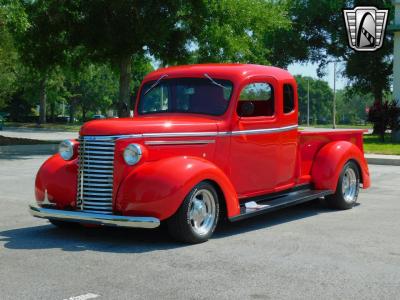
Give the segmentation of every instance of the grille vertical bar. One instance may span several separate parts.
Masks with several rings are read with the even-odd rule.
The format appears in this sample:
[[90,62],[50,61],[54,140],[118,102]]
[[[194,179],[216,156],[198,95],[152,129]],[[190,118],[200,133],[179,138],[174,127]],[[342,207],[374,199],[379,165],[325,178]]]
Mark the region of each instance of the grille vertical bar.
[[114,169],[114,156],[115,144],[114,139],[103,139],[99,140],[89,139],[85,139],[85,137],[81,137],[78,153],[78,163],[79,167],[78,176],[77,203],[77,209],[84,211],[108,214],[112,214],[113,179]]

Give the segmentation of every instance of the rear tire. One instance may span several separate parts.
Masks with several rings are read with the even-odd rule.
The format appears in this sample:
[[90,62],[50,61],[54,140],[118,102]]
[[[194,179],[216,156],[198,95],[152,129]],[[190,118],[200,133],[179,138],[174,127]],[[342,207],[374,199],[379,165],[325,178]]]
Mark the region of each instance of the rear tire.
[[360,179],[360,175],[358,167],[354,161],[348,161],[344,166],[338,180],[337,188],[334,194],[325,197],[327,204],[332,208],[345,210],[346,209],[350,209],[356,204],[358,196],[359,191]]
[[189,194],[185,198],[177,212],[167,221],[168,231],[173,238],[179,241],[187,243],[201,243],[207,241],[212,235],[218,223],[220,210],[219,206],[218,195],[214,187],[209,182],[201,182],[193,188]]

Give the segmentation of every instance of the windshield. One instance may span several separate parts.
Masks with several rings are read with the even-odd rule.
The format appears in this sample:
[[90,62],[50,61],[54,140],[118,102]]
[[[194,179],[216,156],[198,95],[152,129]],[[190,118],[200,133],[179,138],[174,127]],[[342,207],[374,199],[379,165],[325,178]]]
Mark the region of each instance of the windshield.
[[213,115],[222,115],[227,109],[232,92],[233,86],[231,82],[226,80],[203,78],[179,78],[175,79],[163,79],[154,87],[155,81],[148,82],[142,87],[138,107],[138,114],[165,113],[189,113]]

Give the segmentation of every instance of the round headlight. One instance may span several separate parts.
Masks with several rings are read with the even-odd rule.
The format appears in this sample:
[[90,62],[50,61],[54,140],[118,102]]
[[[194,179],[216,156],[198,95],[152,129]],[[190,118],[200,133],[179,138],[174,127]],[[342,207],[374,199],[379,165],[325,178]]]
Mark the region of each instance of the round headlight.
[[123,154],[125,162],[129,165],[133,165],[139,162],[142,156],[142,150],[139,144],[129,144],[125,149]]
[[59,146],[59,153],[61,157],[65,160],[70,160],[74,155],[74,144],[72,141],[68,140],[65,140],[61,142]]

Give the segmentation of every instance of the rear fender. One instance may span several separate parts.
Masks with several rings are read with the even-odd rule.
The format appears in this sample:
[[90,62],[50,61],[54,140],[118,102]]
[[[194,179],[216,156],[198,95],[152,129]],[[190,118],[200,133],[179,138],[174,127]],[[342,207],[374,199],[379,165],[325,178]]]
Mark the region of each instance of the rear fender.
[[355,145],[347,141],[335,141],[327,144],[321,148],[315,157],[311,172],[313,185],[317,189],[323,189],[336,190],[338,179],[345,163],[350,160],[354,160],[359,167],[361,177],[361,181],[363,184],[363,188],[368,188],[370,185],[370,179],[368,167],[362,151]]
[[186,196],[197,183],[206,180],[214,181],[220,188],[224,196],[228,217],[239,214],[240,211],[238,198],[235,190],[230,181],[223,171],[214,164],[204,159],[198,157],[180,156],[152,162],[145,163],[132,170],[125,178],[121,184],[118,191],[115,206],[116,210],[125,215],[131,215],[152,216],[163,220],[168,218],[174,214],[180,206]]

